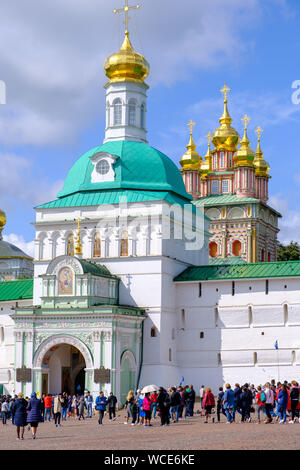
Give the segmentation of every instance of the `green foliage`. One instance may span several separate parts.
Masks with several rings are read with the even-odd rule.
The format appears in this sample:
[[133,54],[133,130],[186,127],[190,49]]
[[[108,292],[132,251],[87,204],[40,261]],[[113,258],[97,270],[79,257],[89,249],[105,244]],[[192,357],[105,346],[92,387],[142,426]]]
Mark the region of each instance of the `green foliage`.
[[298,243],[298,242],[291,241],[288,245],[284,245],[279,242],[278,241],[277,248],[277,260],[280,261],[288,261],[299,260],[300,258],[300,247]]

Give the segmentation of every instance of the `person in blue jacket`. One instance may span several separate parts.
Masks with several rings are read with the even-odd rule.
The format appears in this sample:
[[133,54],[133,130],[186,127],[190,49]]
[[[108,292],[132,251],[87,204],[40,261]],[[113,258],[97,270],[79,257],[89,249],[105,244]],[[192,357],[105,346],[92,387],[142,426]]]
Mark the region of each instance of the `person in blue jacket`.
[[18,393],[18,397],[15,401],[12,406],[12,415],[14,419],[14,423],[17,428],[17,440],[24,440],[24,431],[26,424],[27,420],[27,416],[26,409],[28,404],[24,397],[22,393]]
[[27,408],[28,413],[27,416],[27,423],[29,423],[31,427],[32,433],[32,438],[36,440],[36,435],[38,424],[38,423],[43,422],[42,413],[41,414],[42,408],[41,399],[37,399],[37,396],[35,392],[33,392],[29,401]]
[[227,423],[225,424],[231,424],[235,419],[235,410],[234,393],[232,389],[230,384],[226,384],[225,388],[226,388],[223,399],[223,407],[225,411],[227,419]]
[[287,387],[283,384],[282,386],[281,384],[281,389],[278,394],[278,402],[277,407],[278,413],[281,419],[279,423],[282,424],[286,423],[286,411],[288,404],[288,396]]
[[103,419],[104,413],[106,409],[107,403],[107,399],[104,395],[103,391],[101,391],[99,396],[96,399],[95,404],[95,408],[98,414],[98,424],[102,426],[103,424]]

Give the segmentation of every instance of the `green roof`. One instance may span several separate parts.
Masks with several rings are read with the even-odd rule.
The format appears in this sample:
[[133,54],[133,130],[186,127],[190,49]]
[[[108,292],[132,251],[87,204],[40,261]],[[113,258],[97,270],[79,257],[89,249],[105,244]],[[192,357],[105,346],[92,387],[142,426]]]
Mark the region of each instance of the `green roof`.
[[218,195],[213,195],[201,198],[193,202],[197,207],[206,206],[204,207],[222,205],[249,204],[253,203],[257,204],[261,204],[267,207],[275,213],[281,218],[281,214],[271,207],[259,199],[255,198],[247,197],[239,197],[234,194],[216,194]]
[[[170,158],[156,149],[144,143],[129,141],[115,141],[106,143],[90,150],[80,157],[74,164],[70,170],[65,181],[64,187],[57,197],[61,197],[83,191],[91,191],[109,189],[128,189],[158,191],[170,191],[183,197],[188,200],[193,199],[186,191],[185,186],[180,171]],[[114,165],[115,177],[115,181],[92,183],[91,178],[94,167],[90,158],[101,152],[108,153],[118,157]]]
[[33,279],[26,279],[24,280],[16,280],[10,281],[0,282],[0,302],[7,301],[18,300],[33,299]]
[[221,258],[215,257],[217,258],[210,258],[209,263],[209,265],[231,265],[242,264],[246,264],[246,261],[242,258],[238,256],[233,256],[231,257]]
[[110,272],[106,266],[102,265],[95,264],[82,259],[78,259],[82,267],[85,274],[91,274],[95,276],[115,277]]
[[187,282],[211,280],[217,280],[261,278],[295,277],[300,277],[300,260],[298,261],[282,261],[266,263],[254,263],[235,265],[221,265],[209,266],[189,267],[174,279],[175,282]]
[[99,205],[110,204],[118,204],[121,202],[134,203],[138,202],[155,201],[165,200],[171,204],[178,204],[182,205],[187,204],[191,202],[173,193],[165,191],[149,191],[145,190],[143,191],[115,189],[115,190],[88,191],[84,191],[69,195],[48,203],[41,205],[35,208],[51,208],[74,207]]

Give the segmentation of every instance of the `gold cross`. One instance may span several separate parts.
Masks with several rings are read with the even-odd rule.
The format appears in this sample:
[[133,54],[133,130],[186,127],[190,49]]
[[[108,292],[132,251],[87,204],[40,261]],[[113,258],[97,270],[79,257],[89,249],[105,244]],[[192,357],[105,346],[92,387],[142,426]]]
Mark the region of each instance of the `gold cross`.
[[243,121],[244,121],[244,128],[246,131],[248,123],[251,119],[246,115],[248,114],[245,114],[244,118],[240,119]]
[[263,133],[263,129],[259,126],[258,127],[255,131],[255,132],[257,135],[259,142],[260,140],[261,134]]
[[210,146],[212,135],[212,133],[211,132],[207,132],[209,133],[205,136],[208,138],[208,143]]
[[190,127],[190,134],[194,133],[193,132],[193,127],[197,124],[191,120],[187,125]]
[[226,83],[224,83],[224,85],[223,89],[219,90],[223,93],[224,93],[224,101],[227,101],[227,95],[230,90],[231,89],[227,87]]
[[130,19],[128,12],[131,10],[139,9],[140,7],[140,5],[139,4],[135,6],[128,6],[128,0],[125,0],[125,7],[122,9],[114,9],[113,11],[115,14],[120,13],[125,13],[125,22],[124,20],[125,28],[125,33],[128,34],[128,23]]

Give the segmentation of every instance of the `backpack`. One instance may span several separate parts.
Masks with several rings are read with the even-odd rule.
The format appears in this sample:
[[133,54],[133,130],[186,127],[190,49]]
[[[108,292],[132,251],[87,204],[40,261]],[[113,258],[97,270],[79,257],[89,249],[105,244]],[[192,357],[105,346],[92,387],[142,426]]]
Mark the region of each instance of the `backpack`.
[[260,395],[260,400],[262,403],[266,402],[266,396],[264,392],[261,392]]

